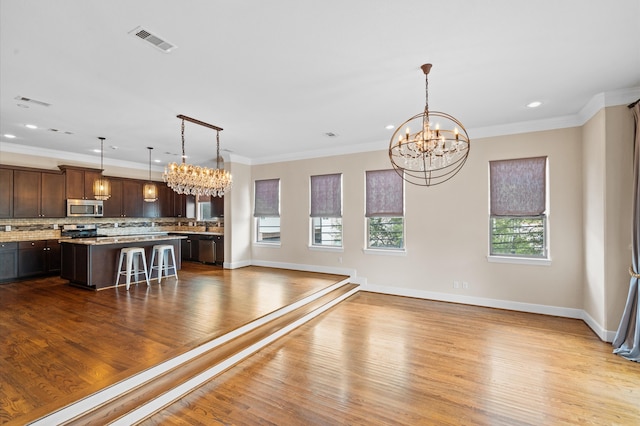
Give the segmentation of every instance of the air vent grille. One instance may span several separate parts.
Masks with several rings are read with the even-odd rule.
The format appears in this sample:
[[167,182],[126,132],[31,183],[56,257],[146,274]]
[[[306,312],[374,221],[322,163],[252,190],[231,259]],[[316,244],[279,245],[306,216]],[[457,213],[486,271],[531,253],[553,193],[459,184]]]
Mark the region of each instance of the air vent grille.
[[139,26],[130,31],[129,34],[137,37],[149,43],[163,52],[168,53],[172,50],[177,47],[158,36],[147,30]]
[[22,96],[15,96],[17,97],[13,98],[19,101],[31,104],[34,104],[47,107],[51,106],[51,104],[41,101],[29,98]]

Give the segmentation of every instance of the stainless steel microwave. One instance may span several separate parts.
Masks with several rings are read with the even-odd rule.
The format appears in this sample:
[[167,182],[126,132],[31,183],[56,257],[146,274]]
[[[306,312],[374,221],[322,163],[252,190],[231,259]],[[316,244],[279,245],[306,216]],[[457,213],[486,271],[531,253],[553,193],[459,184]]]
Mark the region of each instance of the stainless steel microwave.
[[67,200],[67,216],[70,217],[86,216],[91,217],[102,217],[104,213],[103,201],[101,200],[68,199]]

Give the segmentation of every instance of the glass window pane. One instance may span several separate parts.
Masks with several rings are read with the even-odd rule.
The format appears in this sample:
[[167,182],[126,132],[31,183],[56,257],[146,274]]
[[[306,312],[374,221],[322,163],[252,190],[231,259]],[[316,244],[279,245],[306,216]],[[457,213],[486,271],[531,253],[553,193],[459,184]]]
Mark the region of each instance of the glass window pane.
[[272,243],[276,243],[280,242],[280,217],[258,217],[256,220],[256,228],[257,242]]
[[340,247],[342,246],[342,218],[326,217],[314,217],[312,220],[312,245]]
[[404,221],[403,217],[371,217],[367,219],[368,233],[368,248],[385,248],[404,249]]
[[546,221],[545,216],[525,217],[499,217],[493,216],[491,219],[491,242],[490,255],[525,257],[546,257],[545,229]]

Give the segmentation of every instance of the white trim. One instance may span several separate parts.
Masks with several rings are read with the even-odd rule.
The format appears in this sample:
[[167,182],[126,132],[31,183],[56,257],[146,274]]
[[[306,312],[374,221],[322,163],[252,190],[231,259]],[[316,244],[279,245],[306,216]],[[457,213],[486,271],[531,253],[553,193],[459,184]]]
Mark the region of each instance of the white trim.
[[327,310],[336,305],[357,292],[359,288],[355,288],[341,296],[316,309],[299,319],[268,336],[209,369],[143,405],[128,413],[110,424],[127,426],[132,424],[136,424],[166,406],[172,403],[203,384],[251,355],[261,349],[300,326],[323,313]]
[[[366,278],[362,277],[357,277],[361,287],[361,291],[365,291],[400,296],[455,303],[478,306],[501,309],[569,318],[578,319],[582,320],[602,341],[610,343],[615,337],[616,331],[606,330],[585,311],[582,309],[527,303],[514,301],[436,292],[371,284],[368,284]],[[353,279],[349,282],[355,283]]]
[[333,246],[323,245],[325,246],[317,245],[309,245],[308,248],[309,250],[316,251],[337,252],[344,252],[344,247],[342,246]]
[[552,264],[551,259],[543,258],[512,257],[508,256],[503,256],[487,255],[487,261],[491,263],[498,263],[519,264],[528,265],[545,266],[549,266]]
[[407,256],[407,249],[379,249],[363,248],[362,250],[364,254],[371,255],[394,256]]
[[285,269],[332,274],[342,275],[346,275],[350,277],[350,282],[354,282],[353,280],[356,275],[356,269],[336,267],[316,265],[287,263],[257,260],[253,260],[252,265],[257,266]]
[[281,246],[281,242],[267,243],[269,242],[262,242],[254,241],[252,244],[253,246],[258,247],[276,248],[280,248]]
[[223,268],[226,269],[235,269],[244,267],[249,266],[252,264],[250,260],[242,260],[244,261],[230,262],[223,262]]
[[614,339],[616,334],[616,331],[605,330],[598,322],[593,319],[589,313],[583,310],[581,318],[592,330],[602,341],[611,343]]
[[506,300],[485,298],[481,297],[452,294],[412,289],[369,284],[363,284],[361,290],[379,293],[410,297],[463,304],[533,313],[564,317],[578,319],[582,319],[582,309],[535,304]]
[[[270,313],[193,349],[141,372],[113,385],[99,391],[35,421],[30,425],[39,425],[62,424],[111,400],[195,358],[256,328],[261,326],[329,293],[350,281],[345,279],[291,304]],[[266,338],[250,347],[251,348],[269,339],[262,347],[289,331],[297,326],[297,321],[286,327],[288,331],[281,333],[284,329]],[[238,362],[249,355],[237,357],[246,352],[249,347],[208,371],[212,370],[233,359],[233,363],[225,367],[221,371]],[[358,286],[341,297],[328,304],[332,306],[357,291]],[[311,312],[308,316],[314,314],[319,315],[324,307]]]

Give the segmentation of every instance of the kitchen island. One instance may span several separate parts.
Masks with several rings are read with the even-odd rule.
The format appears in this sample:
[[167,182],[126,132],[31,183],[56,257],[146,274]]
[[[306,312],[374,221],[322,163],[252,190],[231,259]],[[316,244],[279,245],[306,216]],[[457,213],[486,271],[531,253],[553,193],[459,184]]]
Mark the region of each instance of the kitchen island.
[[[116,280],[120,250],[126,247],[144,247],[148,268],[150,264],[153,246],[159,244],[173,244],[178,271],[181,267],[181,246],[180,242],[186,236],[161,234],[149,234],[147,235],[136,235],[71,239],[60,239],[62,253],[61,278],[69,280],[71,284],[84,288],[98,290],[114,287]],[[153,271],[153,275],[150,275],[149,279],[157,279],[157,271]]]

